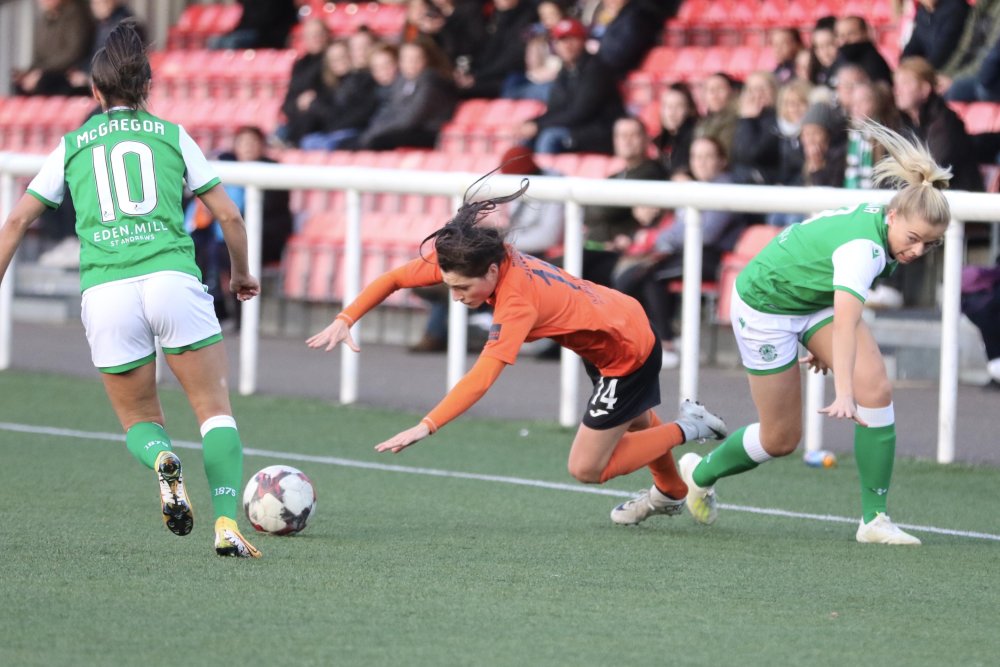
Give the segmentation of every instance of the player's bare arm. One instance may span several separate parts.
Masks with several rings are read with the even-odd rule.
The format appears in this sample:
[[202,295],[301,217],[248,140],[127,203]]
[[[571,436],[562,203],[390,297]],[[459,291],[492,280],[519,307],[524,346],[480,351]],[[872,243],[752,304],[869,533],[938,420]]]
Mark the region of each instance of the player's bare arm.
[[230,255],[231,271],[230,289],[240,301],[245,301],[258,295],[260,291],[259,281],[250,273],[248,258],[246,230],[243,219],[238,208],[225,191],[223,185],[216,185],[199,196],[220,225]]
[[830,405],[819,411],[831,417],[841,419],[853,419],[863,426],[867,425],[858,418],[853,385],[853,374],[856,358],[856,331],[861,319],[863,304],[855,295],[839,289],[834,296],[833,341],[833,366],[835,389],[835,399]]
[[45,210],[45,206],[36,198],[30,195],[23,195],[10,214],[0,231],[0,279],[1,281],[10,263],[28,228]]

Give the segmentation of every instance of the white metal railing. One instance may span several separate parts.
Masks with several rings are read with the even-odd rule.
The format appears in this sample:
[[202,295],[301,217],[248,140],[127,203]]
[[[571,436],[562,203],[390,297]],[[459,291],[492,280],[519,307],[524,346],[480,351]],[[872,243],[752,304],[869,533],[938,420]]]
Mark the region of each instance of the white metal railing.
[[[582,205],[595,204],[667,208],[688,207],[685,243],[680,381],[680,398],[698,398],[700,341],[701,229],[699,210],[811,213],[860,203],[889,201],[893,191],[864,191],[829,188],[798,188],[553,177],[532,177],[529,196],[544,201],[562,201],[566,204],[565,268],[578,276],[582,265]],[[384,169],[225,162],[212,163],[224,182],[247,187],[246,218],[252,271],[259,276],[262,211],[260,189],[334,189],[346,191],[345,302],[354,298],[360,290],[362,229],[361,192],[405,193],[459,197],[479,174],[468,174]],[[965,225],[954,220],[946,233],[942,311],[938,446],[938,462],[949,463],[954,459],[960,281]],[[259,301],[244,302],[239,369],[239,392],[249,394],[256,390]],[[45,156],[0,153],[0,214],[5,220],[16,197],[13,177],[32,176],[40,168]],[[949,192],[948,197],[956,220],[993,222],[1000,217],[1000,196],[979,193]],[[464,373],[466,310],[452,301],[449,318],[448,387],[453,386]],[[569,426],[576,422],[579,366],[568,351],[563,351],[559,423]],[[0,284],[0,369],[9,367],[12,279]],[[360,362],[358,357],[343,347],[339,399],[347,404],[356,401]],[[806,449],[819,448],[823,418],[812,408],[806,416]],[[517,189],[521,176],[492,176],[489,185],[498,194]],[[822,403],[822,381],[807,382],[807,404],[811,408]]]

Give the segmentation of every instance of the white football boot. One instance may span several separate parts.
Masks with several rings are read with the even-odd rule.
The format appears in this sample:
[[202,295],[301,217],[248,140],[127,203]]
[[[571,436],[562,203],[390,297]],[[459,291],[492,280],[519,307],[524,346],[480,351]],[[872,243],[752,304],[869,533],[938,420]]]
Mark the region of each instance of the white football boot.
[[921,545],[921,540],[907,533],[894,524],[886,514],[879,512],[874,519],[866,524],[862,519],[856,533],[856,540],[860,543],[898,545]]
[[717,440],[725,438],[728,433],[727,427],[724,421],[700,403],[685,399],[680,408],[680,414],[676,422],[683,432],[685,437],[685,442],[704,442],[710,439]]
[[611,512],[611,518],[614,523],[621,525],[637,525],[650,516],[659,514],[673,516],[682,513],[685,503],[684,499],[677,500],[663,494],[653,485],[648,489],[644,489],[636,497],[617,506]]

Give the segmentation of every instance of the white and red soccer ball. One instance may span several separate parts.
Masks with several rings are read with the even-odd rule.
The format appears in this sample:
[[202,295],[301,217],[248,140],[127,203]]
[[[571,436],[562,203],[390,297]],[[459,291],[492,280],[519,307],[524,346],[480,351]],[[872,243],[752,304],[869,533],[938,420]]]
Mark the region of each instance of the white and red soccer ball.
[[243,496],[243,505],[247,518],[257,531],[278,535],[288,535],[301,531],[315,512],[316,504],[316,495],[310,479],[302,472],[294,467],[283,465],[272,465],[257,472],[246,485]]

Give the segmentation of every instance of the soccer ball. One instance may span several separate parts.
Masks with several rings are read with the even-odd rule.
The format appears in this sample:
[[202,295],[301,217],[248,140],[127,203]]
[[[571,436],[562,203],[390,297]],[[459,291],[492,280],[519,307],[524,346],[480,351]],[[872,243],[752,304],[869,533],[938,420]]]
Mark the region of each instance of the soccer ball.
[[295,534],[305,528],[308,519],[314,514],[316,505],[316,495],[310,479],[298,469],[284,465],[272,465],[261,470],[254,475],[247,484],[243,496],[243,504],[247,518],[257,531],[280,535]]

